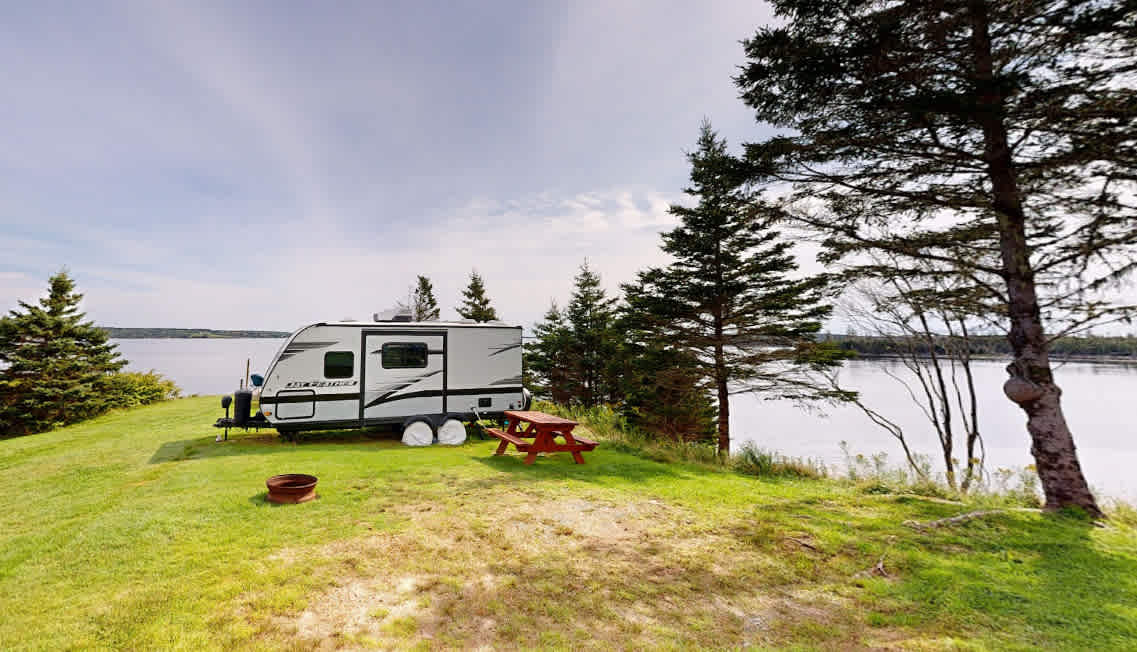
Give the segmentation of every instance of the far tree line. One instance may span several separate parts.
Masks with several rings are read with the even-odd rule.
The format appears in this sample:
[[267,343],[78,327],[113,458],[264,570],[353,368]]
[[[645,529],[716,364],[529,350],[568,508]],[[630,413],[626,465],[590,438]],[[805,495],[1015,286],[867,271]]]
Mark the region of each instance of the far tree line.
[[[892,356],[902,354],[912,349],[925,356],[933,350],[947,354],[951,345],[943,341],[937,341],[930,344],[922,339],[913,337],[910,342],[898,342],[897,338],[877,335],[861,335],[848,333],[844,335],[824,334],[820,336],[840,348],[864,356]],[[1067,337],[1056,339],[1051,345],[1050,352],[1057,357],[1076,356],[1086,356],[1132,358],[1137,359],[1137,335],[1119,336],[1091,336]],[[982,356],[1009,356],[1014,351],[1004,335],[980,335],[970,334],[966,341],[970,354]]]

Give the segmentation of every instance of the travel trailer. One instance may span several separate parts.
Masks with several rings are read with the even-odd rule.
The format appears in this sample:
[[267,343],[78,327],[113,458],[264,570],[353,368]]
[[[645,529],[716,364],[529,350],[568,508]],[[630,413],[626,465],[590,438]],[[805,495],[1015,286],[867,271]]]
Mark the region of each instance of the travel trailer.
[[316,323],[299,329],[289,336],[274,357],[263,376],[253,375],[253,385],[260,385],[260,412],[249,418],[250,390],[239,390],[235,396],[237,409],[233,418],[218,419],[217,427],[274,427],[286,437],[305,430],[362,428],[386,423],[403,427],[404,443],[426,445],[437,439],[442,443],[459,443],[465,439],[464,421],[479,418],[500,418],[506,409],[527,409],[532,397],[521,385],[521,327],[499,323],[396,321]]

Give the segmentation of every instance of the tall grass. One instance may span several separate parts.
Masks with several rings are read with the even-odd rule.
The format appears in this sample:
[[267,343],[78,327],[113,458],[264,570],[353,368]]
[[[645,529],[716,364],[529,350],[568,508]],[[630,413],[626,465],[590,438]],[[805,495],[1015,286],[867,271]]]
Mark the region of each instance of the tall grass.
[[609,406],[598,406],[587,408],[579,406],[565,406],[539,401],[533,408],[577,421],[587,428],[607,445],[621,451],[634,453],[652,460],[668,463],[681,462],[731,470],[748,475],[767,477],[821,478],[829,475],[825,465],[815,460],[789,457],[748,444],[739,451],[727,457],[720,456],[714,443],[706,442],[686,442],[659,438],[630,426],[625,418]]
[[[632,427],[621,414],[609,406],[584,407],[559,405],[540,401],[533,408],[578,421],[609,447],[664,463],[682,462],[732,471],[758,477],[807,478],[828,478],[870,494],[912,494],[991,507],[1038,507],[1042,505],[1039,479],[1032,466],[1018,469],[998,468],[986,474],[966,495],[949,487],[943,475],[933,473],[928,465],[921,473],[889,464],[887,453],[880,452],[868,455],[852,452],[846,442],[839,442],[845,462],[832,468],[817,459],[792,457],[747,444],[726,458],[719,455],[714,444],[707,442],[681,442],[657,437]],[[1137,509],[1124,501],[1106,500],[1106,512],[1121,522],[1137,524]]]

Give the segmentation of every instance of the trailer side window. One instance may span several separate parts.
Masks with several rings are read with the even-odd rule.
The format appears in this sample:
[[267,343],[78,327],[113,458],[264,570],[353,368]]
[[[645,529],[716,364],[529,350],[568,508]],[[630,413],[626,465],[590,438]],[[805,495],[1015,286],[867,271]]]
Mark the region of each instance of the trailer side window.
[[349,351],[341,352],[332,351],[325,353],[324,360],[324,377],[329,379],[334,378],[351,378],[354,374],[354,353]]
[[427,368],[428,352],[427,345],[421,342],[409,343],[392,342],[383,344],[381,353],[382,367],[386,369],[413,368]]

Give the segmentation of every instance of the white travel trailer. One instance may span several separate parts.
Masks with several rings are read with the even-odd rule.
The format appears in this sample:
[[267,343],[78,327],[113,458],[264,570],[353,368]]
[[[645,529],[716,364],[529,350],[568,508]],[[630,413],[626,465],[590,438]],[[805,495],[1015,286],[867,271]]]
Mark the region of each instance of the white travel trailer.
[[254,385],[260,384],[260,413],[247,420],[242,419],[240,398],[234,419],[218,420],[217,427],[273,427],[286,436],[305,430],[359,428],[382,424],[402,425],[406,443],[428,444],[437,432],[442,442],[444,429],[452,444],[462,420],[500,417],[505,409],[525,409],[532,399],[521,383],[522,328],[501,323],[377,321],[316,323],[299,329],[290,335],[274,357],[263,377],[254,377]]

